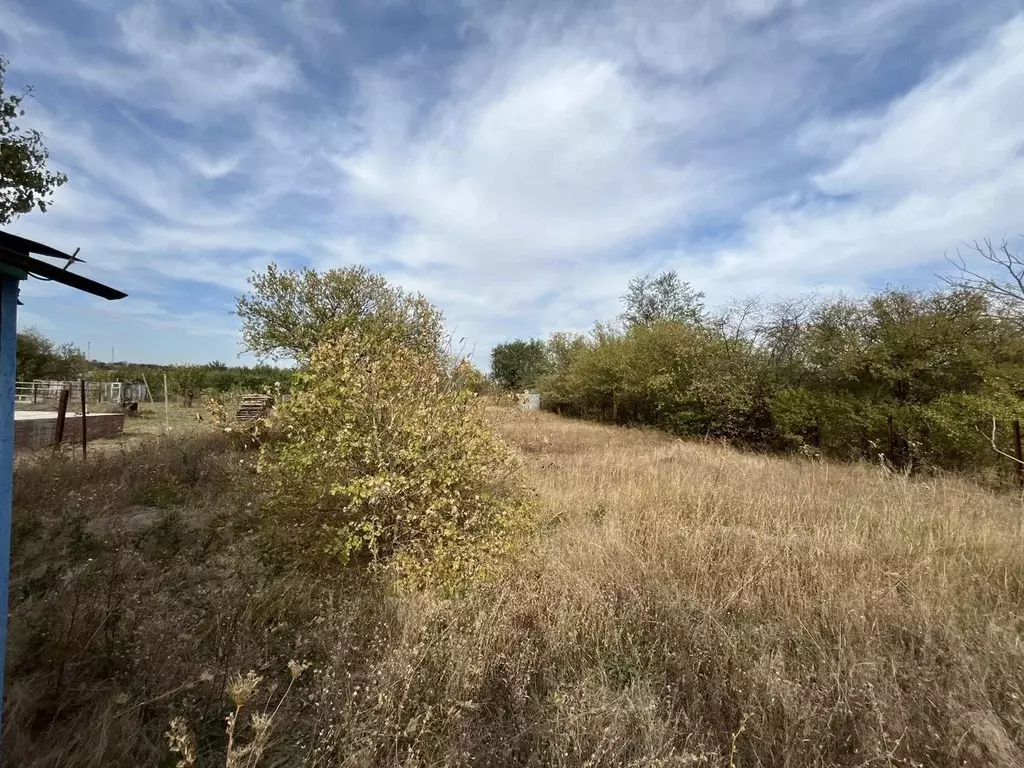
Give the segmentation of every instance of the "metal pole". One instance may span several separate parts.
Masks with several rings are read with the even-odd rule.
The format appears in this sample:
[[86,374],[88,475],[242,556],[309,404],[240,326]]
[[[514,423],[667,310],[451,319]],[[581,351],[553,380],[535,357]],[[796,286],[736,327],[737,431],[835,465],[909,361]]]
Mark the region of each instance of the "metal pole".
[[[16,364],[18,280],[10,276],[5,276],[0,279],[0,702],[3,694],[3,666],[6,653],[8,602],[10,578],[10,558],[13,478],[14,464],[14,410],[16,379]],[[2,724],[2,708],[0,708],[0,724]]]
[[86,409],[87,402],[86,391],[86,383],[84,379],[80,379],[80,383],[82,415],[81,413],[81,434],[83,454],[83,461],[86,459],[87,449]]
[[168,388],[167,377],[166,372],[163,376],[164,390],[165,414],[165,428],[169,428],[169,411]]
[[1015,419],[1013,424],[1014,428],[1014,443],[1016,463],[1015,466],[1015,479],[1018,487],[1024,487],[1024,453],[1022,453],[1021,427],[1019,419]]

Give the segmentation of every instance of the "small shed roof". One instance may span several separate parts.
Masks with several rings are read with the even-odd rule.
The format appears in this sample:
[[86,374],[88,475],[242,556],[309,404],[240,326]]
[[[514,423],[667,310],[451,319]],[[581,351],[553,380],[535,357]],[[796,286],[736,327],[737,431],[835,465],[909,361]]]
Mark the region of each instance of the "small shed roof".
[[73,256],[69,255],[49,246],[6,232],[0,231],[0,247],[10,250],[25,254],[33,254],[69,260],[76,260]]
[[[29,274],[45,280],[51,280],[105,299],[114,300],[123,298],[128,294],[75,273],[69,272],[67,268],[72,263],[80,261],[75,255],[67,254],[49,246],[6,232],[0,231],[0,264],[21,273],[23,277]],[[65,260],[66,264],[62,268],[33,257],[32,254]]]

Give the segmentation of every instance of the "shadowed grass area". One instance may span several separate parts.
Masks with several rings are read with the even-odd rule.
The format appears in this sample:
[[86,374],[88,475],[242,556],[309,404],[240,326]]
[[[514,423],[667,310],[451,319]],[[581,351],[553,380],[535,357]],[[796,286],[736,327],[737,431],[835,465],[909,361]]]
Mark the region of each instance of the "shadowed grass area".
[[163,735],[172,717],[180,716],[196,741],[196,765],[225,765],[225,687],[233,674],[255,670],[264,678],[239,721],[239,740],[254,738],[247,711],[273,713],[289,683],[288,660],[312,663],[274,715],[261,765],[343,766],[1014,766],[1024,764],[1024,543],[1021,501],[952,477],[913,482],[869,466],[837,466],[737,453],[724,447],[677,441],[660,434],[493,409],[496,426],[522,452],[528,479],[542,505],[543,527],[500,578],[456,599],[394,592],[354,572],[331,576],[292,566],[255,531],[261,501],[251,493],[249,460],[212,431],[147,438],[131,449],[80,462],[42,460],[19,464],[16,485],[16,538],[4,764],[34,766],[176,765]]

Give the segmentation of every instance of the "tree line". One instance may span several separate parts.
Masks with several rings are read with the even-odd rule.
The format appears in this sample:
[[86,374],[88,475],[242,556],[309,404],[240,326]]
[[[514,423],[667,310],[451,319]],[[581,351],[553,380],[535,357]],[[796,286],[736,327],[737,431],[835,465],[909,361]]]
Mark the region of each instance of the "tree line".
[[117,381],[136,383],[148,382],[155,397],[163,395],[163,376],[167,376],[169,394],[184,397],[190,392],[196,397],[242,391],[258,392],[277,387],[287,389],[290,385],[293,373],[291,369],[274,367],[270,365],[230,366],[220,360],[202,364],[184,364],[166,365],[125,362],[104,362],[88,359],[80,348],[70,343],[56,343],[34,329],[28,329],[17,334],[17,377],[19,381],[45,380],[68,381],[83,379],[96,382]]
[[535,388],[541,392],[544,407],[566,415],[614,423],[651,426],[680,435],[719,438],[753,448],[813,453],[836,458],[879,460],[910,469],[939,468],[961,470],[1012,465],[996,451],[1011,452],[1012,421],[1024,415],[1024,262],[1008,245],[976,244],[971,255],[954,261],[958,272],[939,287],[920,291],[890,287],[859,297],[813,295],[771,302],[751,297],[710,313],[704,306],[704,296],[672,272],[632,280],[623,298],[623,315],[584,334],[556,334],[547,340],[517,340],[495,347],[492,356],[492,377],[509,389]]

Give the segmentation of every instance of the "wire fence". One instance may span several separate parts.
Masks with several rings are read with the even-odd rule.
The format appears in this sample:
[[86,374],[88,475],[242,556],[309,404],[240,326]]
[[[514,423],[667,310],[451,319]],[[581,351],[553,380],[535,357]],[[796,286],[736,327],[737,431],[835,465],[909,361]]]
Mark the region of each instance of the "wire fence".
[[[15,399],[16,404],[37,406],[44,405],[57,405],[63,391],[79,391],[81,385],[78,381],[34,380],[16,382]],[[145,384],[120,382],[90,382],[85,382],[86,397],[87,403],[120,405],[133,402],[141,402],[148,398],[148,392]]]

